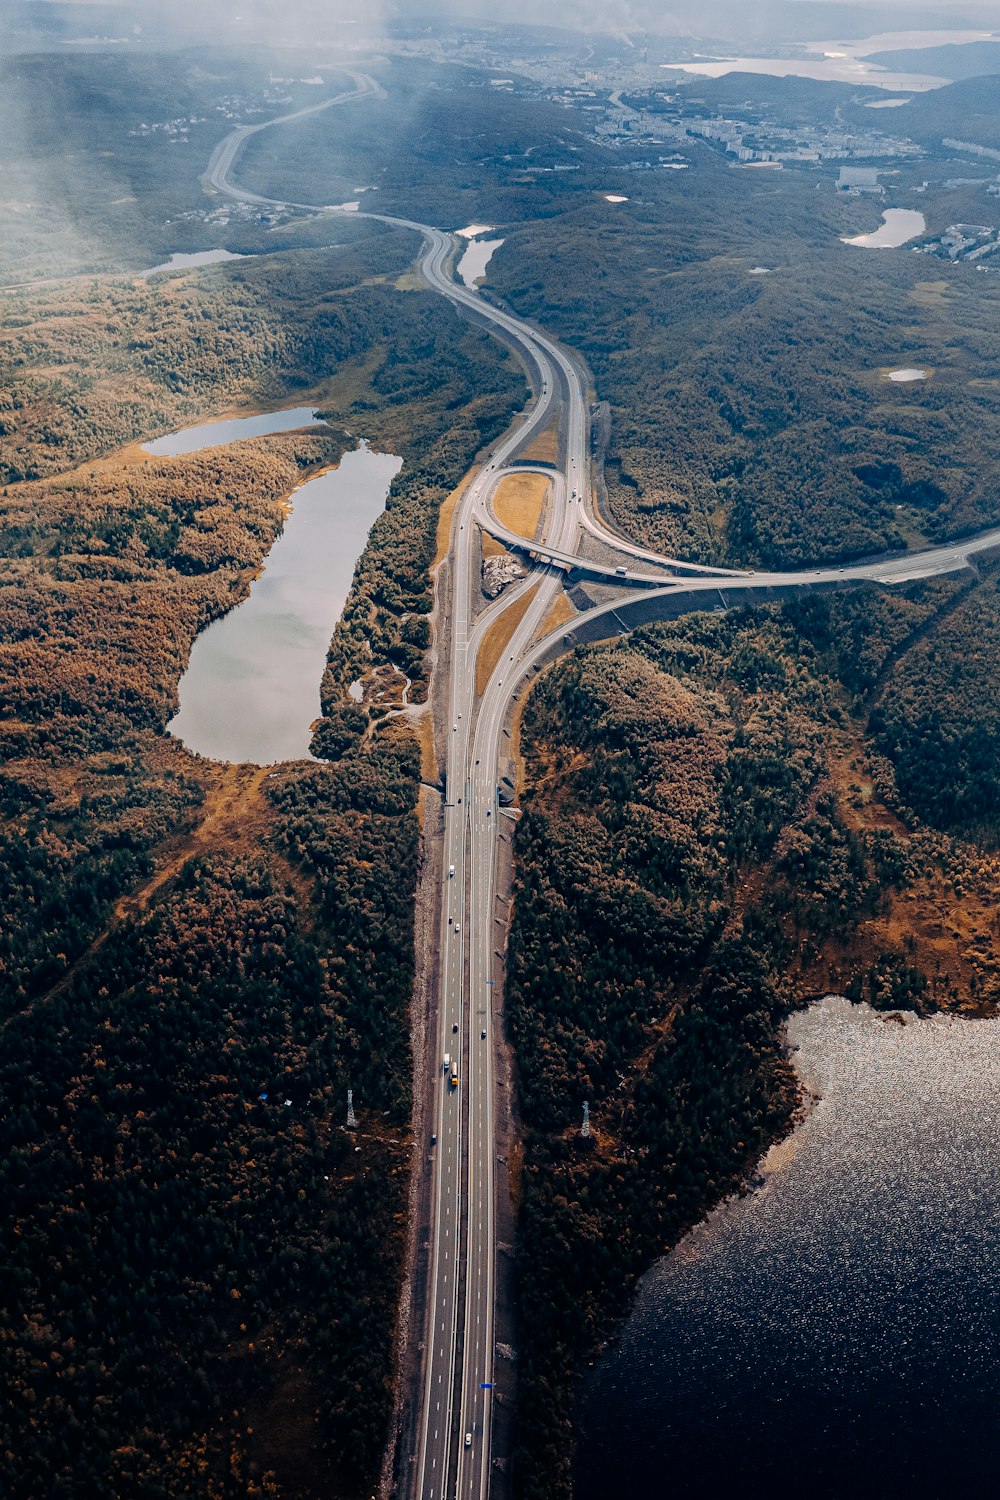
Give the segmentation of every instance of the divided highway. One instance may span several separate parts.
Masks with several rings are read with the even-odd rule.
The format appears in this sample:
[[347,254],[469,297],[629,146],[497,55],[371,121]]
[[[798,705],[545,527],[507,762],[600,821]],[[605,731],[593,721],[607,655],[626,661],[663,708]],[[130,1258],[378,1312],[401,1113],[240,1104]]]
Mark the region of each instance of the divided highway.
[[[872,580],[891,584],[964,567],[975,553],[1000,544],[1000,529],[963,543],[884,561],[787,573],[714,569],[660,556],[617,537],[591,512],[587,412],[582,376],[572,358],[549,337],[453,280],[453,265],[460,242],[452,234],[402,218],[363,214],[422,236],[420,268],[429,285],[518,351],[535,393],[526,415],[494,448],[456,506],[449,551],[450,614],[439,626],[440,661],[448,663],[448,721],[437,728],[447,738],[443,849],[440,889],[438,1032],[434,1081],[431,1251],[416,1453],[402,1455],[402,1488],[420,1500],[485,1500],[490,1488],[495,1299],[495,1021],[502,974],[496,917],[496,846],[502,826],[511,827],[497,803],[504,729],[515,697],[538,666],[571,641],[573,632],[642,600],[650,608],[683,595],[702,596],[714,587],[725,605],[727,592]],[[525,551],[525,542],[498,522],[491,502],[508,465],[554,420],[561,439],[541,536],[529,549],[540,562],[479,615],[477,524]],[[262,129],[382,92],[366,74],[351,73],[355,88],[310,109],[233,132],[214,152],[204,181],[217,192],[253,203],[335,212],[261,197],[234,186],[231,174],[245,141]],[[544,630],[570,566],[625,586],[613,602],[576,616],[571,625]],[[513,601],[528,596],[525,611],[480,696],[476,692],[476,658],[487,629]],[[579,555],[581,528],[627,559],[628,576]]]

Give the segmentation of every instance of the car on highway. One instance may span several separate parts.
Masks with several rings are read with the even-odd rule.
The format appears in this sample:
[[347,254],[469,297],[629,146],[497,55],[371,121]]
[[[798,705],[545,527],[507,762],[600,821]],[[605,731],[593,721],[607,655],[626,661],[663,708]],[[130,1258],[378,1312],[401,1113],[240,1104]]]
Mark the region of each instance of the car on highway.
[[481,1039],[485,1040],[487,1035],[486,1029],[485,1028],[481,1030]]
[[467,1431],[465,1435],[464,1446],[467,1448],[471,1447],[472,1443],[472,1433]]

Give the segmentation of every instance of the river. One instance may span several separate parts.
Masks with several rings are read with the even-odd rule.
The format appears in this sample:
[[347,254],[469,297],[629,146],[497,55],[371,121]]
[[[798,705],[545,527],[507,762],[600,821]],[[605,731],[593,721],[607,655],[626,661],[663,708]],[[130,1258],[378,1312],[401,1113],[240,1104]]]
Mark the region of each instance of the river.
[[646,1275],[620,1342],[597,1369],[582,1403],[575,1500],[627,1494],[631,1500],[724,1496],[923,1497],[994,1493],[1000,1450],[1000,1020],[894,1018],[830,997],[791,1019],[789,1035],[800,1077],[820,1099],[791,1137],[764,1160],[763,1187],[723,1205]]
[[309,756],[310,726],[320,714],[319,692],[330,640],[345,603],[357,563],[373,523],[384,508],[389,486],[403,461],[394,455],[376,453],[364,445],[342,457],[339,467],[306,482],[294,492],[290,514],[246,600],[199,634],[179,688],[180,708],[167,728],[193,751],[213,759],[264,764]]

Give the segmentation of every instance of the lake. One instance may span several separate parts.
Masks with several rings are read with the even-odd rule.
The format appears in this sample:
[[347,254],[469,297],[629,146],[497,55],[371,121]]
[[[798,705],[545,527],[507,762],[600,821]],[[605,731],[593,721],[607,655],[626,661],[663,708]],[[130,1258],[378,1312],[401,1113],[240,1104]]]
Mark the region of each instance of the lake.
[[784,58],[738,57],[709,59],[660,64],[665,68],[676,69],[695,76],[718,78],[733,72],[741,72],[780,77],[802,77],[810,79],[876,87],[891,91],[920,92],[938,88],[950,81],[938,76],[888,71],[858,56],[849,56],[843,53],[838,56]]
[[504,239],[488,240],[477,239],[470,241],[458,262],[457,271],[466,286],[472,286],[485,275],[486,268],[495,251],[504,243]]
[[142,445],[142,450],[152,455],[163,457],[176,457],[242,440],[324,424],[324,419],[316,414],[312,407],[298,407],[281,411],[213,421],[192,426],[156,439]]
[[925,216],[918,211],[903,209],[886,209],[882,215],[882,225],[872,232],[843,239],[843,243],[858,247],[874,249],[895,248],[923,234],[926,228]]
[[593,1376],[581,1405],[575,1500],[601,1500],[613,1493],[639,1500],[719,1496],[924,1497],[994,1493],[1000,1445],[1000,1021],[886,1015],[832,996],[793,1017],[788,1029],[800,1078],[818,1100],[792,1135],[764,1158],[760,1188],[724,1204],[644,1277],[622,1338]]
[[372,525],[384,508],[389,487],[403,461],[394,455],[377,453],[364,446],[343,456],[339,466],[306,482],[294,492],[291,511],[247,599],[198,635],[179,688],[180,708],[167,728],[194,752],[216,760],[265,764],[309,756],[310,725],[320,714],[319,692],[330,640],[348,594],[357,562]]
[[140,273],[142,277],[147,278],[164,272],[184,270],[245,257],[223,249],[216,249],[207,251],[188,253],[174,253],[168,261]]

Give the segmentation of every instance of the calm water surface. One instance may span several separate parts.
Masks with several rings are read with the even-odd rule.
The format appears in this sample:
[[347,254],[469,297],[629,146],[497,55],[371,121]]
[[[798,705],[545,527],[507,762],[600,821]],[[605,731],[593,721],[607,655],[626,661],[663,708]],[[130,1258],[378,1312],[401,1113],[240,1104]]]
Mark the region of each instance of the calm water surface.
[[940,87],[950,81],[941,77],[913,73],[891,72],[861,58],[842,55],[838,58],[821,59],[801,57],[793,59],[748,57],[737,57],[662,64],[665,68],[677,69],[693,75],[719,78],[734,71],[780,77],[792,76],[911,92],[921,92]]
[[801,1077],[820,1100],[791,1138],[765,1158],[762,1188],[724,1205],[645,1277],[621,1341],[596,1371],[582,1405],[575,1500],[747,1497],[905,1497],[910,1500],[996,1494],[1000,1446],[1000,1022],[907,1018],[906,1024],[831,997],[794,1018],[788,1030]]
[[298,407],[276,412],[214,421],[193,426],[159,438],[142,445],[145,452],[158,456],[175,457],[242,440],[323,424],[323,418],[316,415],[311,407]]
[[844,239],[843,244],[872,249],[895,248],[925,233],[926,223],[923,214],[919,211],[904,209],[887,209],[882,214],[882,225],[872,232]]
[[459,275],[466,286],[473,286],[477,280],[485,275],[486,268],[495,251],[505,242],[502,238],[494,240],[475,240],[471,241],[459,260],[457,268]]
[[174,253],[167,261],[140,273],[145,278],[169,271],[175,271],[213,264],[244,257],[236,253],[221,249],[215,249],[206,251],[189,253]]
[[344,455],[338,468],[307,482],[295,492],[292,511],[247,599],[200,634],[179,687],[180,711],[167,727],[193,751],[213,759],[262,764],[308,756],[311,724],[320,714],[319,691],[330,639],[345,602],[356,565],[373,522],[383,510],[390,483],[401,466],[401,459],[362,448]]

